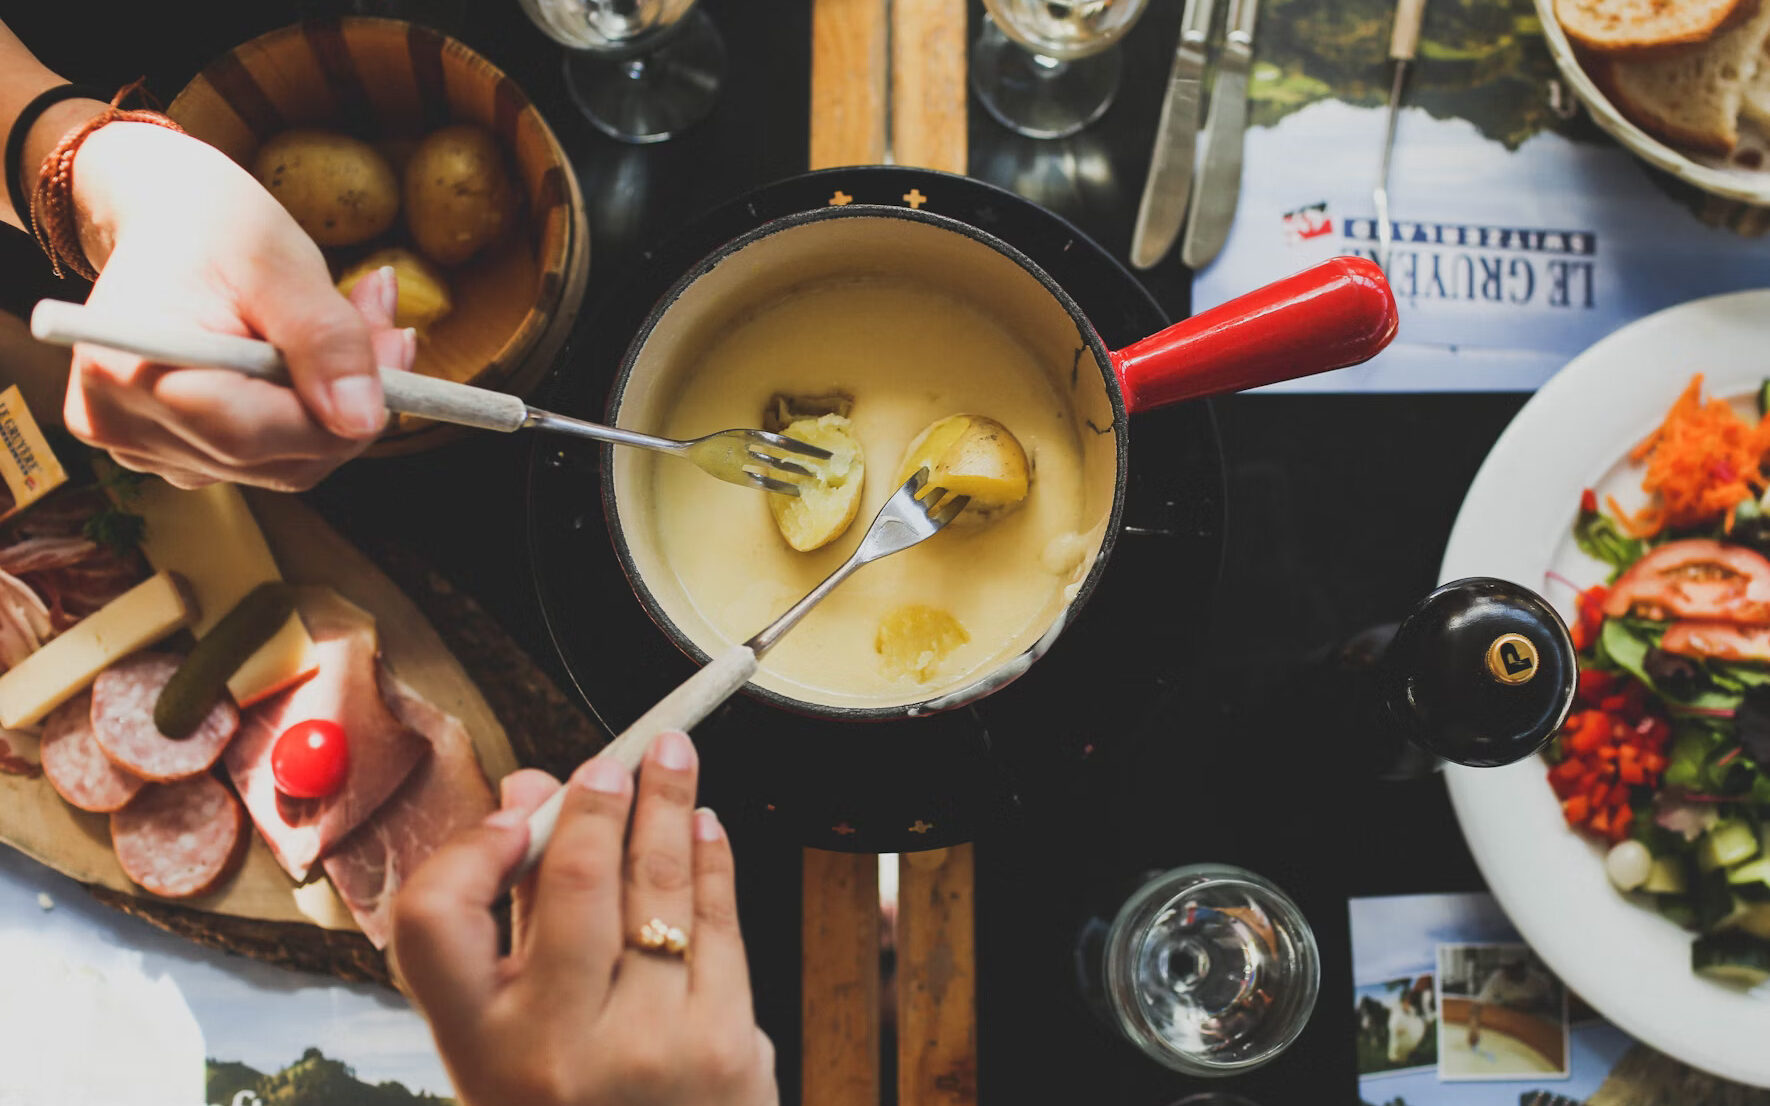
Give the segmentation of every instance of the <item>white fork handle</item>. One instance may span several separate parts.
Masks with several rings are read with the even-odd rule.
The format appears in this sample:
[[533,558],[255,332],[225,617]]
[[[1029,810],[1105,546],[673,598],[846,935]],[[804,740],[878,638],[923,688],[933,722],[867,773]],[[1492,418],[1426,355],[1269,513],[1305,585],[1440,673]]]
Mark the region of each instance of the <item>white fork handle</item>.
[[[756,653],[746,644],[738,645],[706,665],[639,718],[598,755],[613,759],[629,771],[636,771],[654,739],[661,733],[672,731],[686,732],[713,712],[756,673],[759,663]],[[561,787],[528,818],[529,841],[522,861],[510,878],[513,882],[532,869],[541,857],[553,833],[567,790]]]
[[[156,318],[95,309],[80,304],[46,299],[36,304],[31,321],[32,334],[40,341],[66,346],[79,342],[104,346],[170,365],[227,368],[261,380],[286,385],[290,382],[281,353],[266,341],[167,324]],[[525,425],[530,410],[520,397],[419,374],[381,367],[380,374],[387,410],[461,425],[512,433]]]

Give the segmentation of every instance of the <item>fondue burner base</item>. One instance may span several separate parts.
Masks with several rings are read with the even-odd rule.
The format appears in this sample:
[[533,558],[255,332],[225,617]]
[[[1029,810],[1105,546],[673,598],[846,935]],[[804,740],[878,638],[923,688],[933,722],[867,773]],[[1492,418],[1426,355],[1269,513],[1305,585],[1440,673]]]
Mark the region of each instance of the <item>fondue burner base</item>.
[[[1210,405],[1202,400],[1138,416],[1130,432],[1131,460],[1123,529],[1097,590],[1054,647],[1017,682],[963,709],[911,720],[844,723],[792,714],[740,694],[694,731],[703,761],[702,799],[741,833],[753,826],[809,847],[856,852],[912,852],[968,842],[995,823],[1031,814],[1061,822],[1067,798],[1109,753],[1153,720],[1200,655],[1221,564],[1224,515],[1222,459]],[[1157,331],[1169,321],[1140,283],[1113,257],[1062,218],[1014,194],[968,178],[915,169],[863,166],[811,173],[764,187],[701,216],[644,259],[579,327],[569,355],[544,387],[540,405],[575,416],[601,418],[628,344],[657,302],[683,273],[730,240],[786,215],[832,204],[860,203],[914,207],[955,218],[997,235],[1030,256],[1079,302],[1111,349]],[[601,452],[574,442],[537,437],[528,479],[530,551],[540,604],[565,668],[600,725],[617,733],[693,672],[694,666],[649,618],[619,566],[600,493]]]

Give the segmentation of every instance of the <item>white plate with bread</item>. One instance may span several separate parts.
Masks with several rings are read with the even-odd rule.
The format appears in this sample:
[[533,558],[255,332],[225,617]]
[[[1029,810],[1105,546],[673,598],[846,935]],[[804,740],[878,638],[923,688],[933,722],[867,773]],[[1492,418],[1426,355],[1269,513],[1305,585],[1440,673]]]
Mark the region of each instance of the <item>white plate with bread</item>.
[[1770,204],[1770,31],[1770,0],[1535,0],[1545,38],[1561,73],[1601,127],[1645,161],[1710,193],[1751,204]]

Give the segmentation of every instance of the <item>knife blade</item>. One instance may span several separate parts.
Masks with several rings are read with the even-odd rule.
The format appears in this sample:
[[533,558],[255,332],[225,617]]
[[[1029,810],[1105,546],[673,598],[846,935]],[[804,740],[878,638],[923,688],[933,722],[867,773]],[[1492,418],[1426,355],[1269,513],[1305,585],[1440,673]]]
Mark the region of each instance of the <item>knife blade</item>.
[[1179,40],[1158,125],[1152,156],[1133,232],[1131,262],[1138,270],[1152,267],[1168,252],[1181,231],[1191,191],[1200,114],[1200,95],[1214,0],[1186,0]]
[[1378,245],[1378,265],[1387,272],[1392,241],[1392,225],[1389,213],[1388,182],[1399,112],[1407,74],[1416,52],[1423,18],[1425,0],[1399,0],[1393,23],[1389,55],[1394,64],[1393,82],[1388,103],[1384,142],[1377,185],[1373,191],[1373,202],[1377,224]]
[[1243,133],[1247,115],[1247,91],[1258,0],[1232,0],[1223,50],[1219,58],[1204,134],[1205,154],[1195,176],[1192,212],[1187,224],[1182,249],[1183,262],[1194,271],[1211,262],[1223,246],[1234,217],[1240,189]]

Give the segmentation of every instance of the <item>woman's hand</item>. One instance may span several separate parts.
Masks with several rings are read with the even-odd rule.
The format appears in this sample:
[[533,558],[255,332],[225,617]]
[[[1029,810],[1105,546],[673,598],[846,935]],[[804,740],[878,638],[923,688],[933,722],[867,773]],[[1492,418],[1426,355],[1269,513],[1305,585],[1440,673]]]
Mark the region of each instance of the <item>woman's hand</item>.
[[413,335],[392,327],[396,287],[389,274],[361,282],[349,301],[337,292],[319,249],[251,175],[213,147],[173,131],[147,124],[111,123],[87,137],[74,161],[74,184],[86,253],[100,274],[89,300],[90,305],[221,332],[262,337],[282,349],[295,385],[293,390],[221,370],[165,367],[126,354],[85,346],[76,347],[64,414],[69,431],[133,469],[155,472],[182,487],[228,480],[286,490],[306,489],[367,446],[386,422],[376,365],[410,370],[415,352]]
[[[736,907],[733,860],[728,840],[712,811],[693,811],[697,774],[696,753],[684,734],[664,734],[655,742],[640,773],[636,806],[632,776],[618,763],[599,756],[574,773],[552,840],[536,871],[513,892],[511,949],[501,956],[492,905],[527,846],[526,816],[560,786],[545,774],[526,769],[503,781],[503,809],[434,853],[402,890],[394,910],[394,953],[399,971],[428,1020],[464,1106],[601,1106],[771,1106],[778,1102],[771,1043],[756,1025]],[[628,939],[654,918],[688,933],[687,959],[636,950]],[[623,845],[632,806],[632,837]]]

